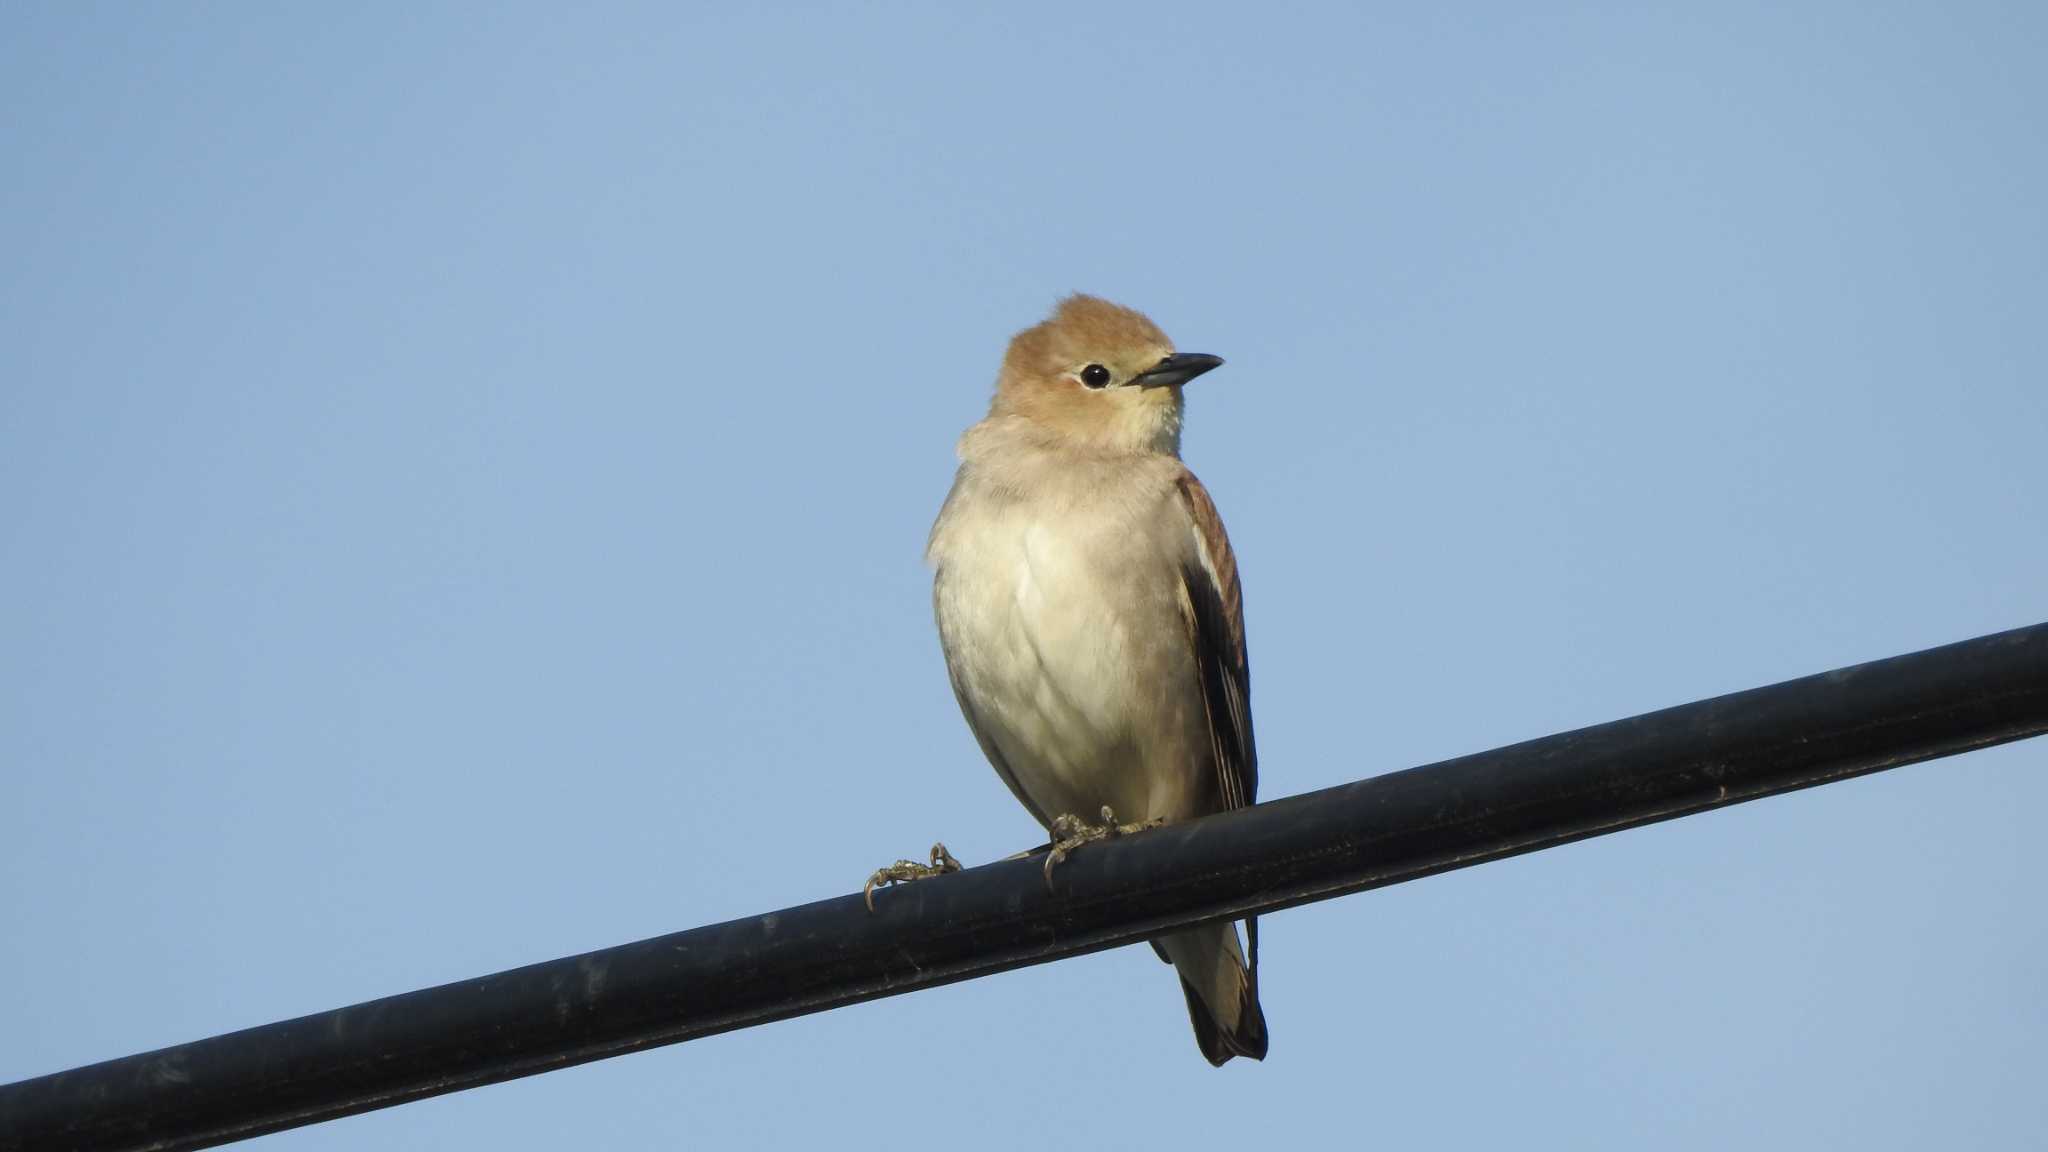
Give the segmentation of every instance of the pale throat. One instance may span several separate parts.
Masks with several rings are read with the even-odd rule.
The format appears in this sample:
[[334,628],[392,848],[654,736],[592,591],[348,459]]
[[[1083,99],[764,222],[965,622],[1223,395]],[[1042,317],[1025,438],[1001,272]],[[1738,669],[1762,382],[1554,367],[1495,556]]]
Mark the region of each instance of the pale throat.
[[1119,453],[1148,452],[1177,456],[1180,448],[1183,407],[1176,390],[1159,389],[1128,395],[1099,397],[1103,407],[1094,411],[1071,413],[1064,432],[1093,446]]

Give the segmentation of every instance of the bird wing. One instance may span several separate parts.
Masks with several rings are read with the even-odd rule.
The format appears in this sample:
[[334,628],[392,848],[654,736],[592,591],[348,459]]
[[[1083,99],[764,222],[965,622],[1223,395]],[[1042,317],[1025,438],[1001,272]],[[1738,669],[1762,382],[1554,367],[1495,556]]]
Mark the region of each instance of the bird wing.
[[[1197,668],[1213,754],[1218,812],[1244,807],[1257,801],[1257,758],[1249,701],[1249,675],[1241,590],[1235,558],[1219,513],[1203,485],[1191,472],[1183,471],[1176,486],[1179,502],[1188,519],[1192,537],[1191,553],[1182,566],[1182,610]],[[1256,1005],[1259,936],[1256,916],[1246,920],[1249,967],[1248,979],[1252,1003]],[[1162,960],[1169,960],[1165,947],[1155,939],[1152,946]]]
[[1191,472],[1183,472],[1177,484],[1178,498],[1190,524],[1194,544],[1182,566],[1182,608],[1199,676],[1215,763],[1217,810],[1231,810],[1256,802],[1257,761],[1249,699],[1249,678],[1241,592],[1236,563],[1223,523],[1205,488]]

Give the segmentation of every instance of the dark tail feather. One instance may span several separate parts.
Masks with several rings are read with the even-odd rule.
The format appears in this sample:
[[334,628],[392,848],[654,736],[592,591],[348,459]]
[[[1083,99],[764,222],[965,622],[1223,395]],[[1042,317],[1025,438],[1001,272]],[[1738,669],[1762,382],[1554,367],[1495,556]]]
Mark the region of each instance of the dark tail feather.
[[1266,1023],[1253,986],[1246,985],[1241,1003],[1239,1028],[1234,1031],[1225,1030],[1203,1002],[1191,984],[1183,979],[1182,986],[1198,1046],[1206,1059],[1214,1066],[1220,1066],[1236,1056],[1243,1056],[1262,1061],[1269,1048]]
[[[1257,975],[1233,924],[1223,923],[1187,929],[1157,939],[1154,946],[1174,964],[1181,981],[1199,1049],[1212,1064],[1219,1065],[1238,1055],[1262,1060],[1268,1048],[1267,1031],[1259,1000]],[[1257,938],[1253,927],[1253,949]]]

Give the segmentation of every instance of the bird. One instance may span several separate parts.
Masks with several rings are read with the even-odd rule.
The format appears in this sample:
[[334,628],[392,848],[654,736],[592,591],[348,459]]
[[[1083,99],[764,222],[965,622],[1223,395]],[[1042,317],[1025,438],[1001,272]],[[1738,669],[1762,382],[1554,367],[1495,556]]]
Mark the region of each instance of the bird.
[[[959,438],[957,474],[928,539],[935,617],[949,679],[967,723],[998,776],[1053,838],[1046,873],[1069,852],[1105,836],[1247,806],[1255,802],[1257,775],[1241,592],[1236,562],[1214,501],[1179,457],[1186,385],[1224,362],[1214,355],[1180,352],[1143,313],[1088,294],[1061,299],[1049,318],[1014,335],[1003,358],[988,414]],[[1249,961],[1234,922],[1179,930],[1153,941],[1154,950],[1178,972],[1199,1050],[1215,1066],[1240,1056],[1263,1060],[1269,1042],[1257,984],[1257,924],[1248,920]]]

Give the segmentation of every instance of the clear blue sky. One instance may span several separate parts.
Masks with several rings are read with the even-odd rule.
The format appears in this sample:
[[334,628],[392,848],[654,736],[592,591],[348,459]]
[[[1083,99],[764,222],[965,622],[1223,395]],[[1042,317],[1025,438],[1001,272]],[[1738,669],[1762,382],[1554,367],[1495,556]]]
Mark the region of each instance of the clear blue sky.
[[[2038,5],[1497,6],[850,8],[742,12],[741,6],[109,5],[17,2],[0,16],[0,774],[0,1081],[849,891],[874,866],[942,839],[972,862],[1024,847],[1035,831],[976,751],[949,694],[932,628],[921,545],[1008,336],[1077,288],[1143,307],[1183,346],[1230,360],[1192,389],[1186,455],[1217,496],[1243,559],[1264,787],[1275,796],[2048,618],[2048,19]],[[1213,1071],[1197,1056],[1171,975],[1132,948],[583,1067],[269,1138],[268,1148],[1091,1145],[1630,1148],[2019,1146],[2048,1126],[2043,744],[1930,764],[1277,915],[1263,933],[1272,1058]]]

